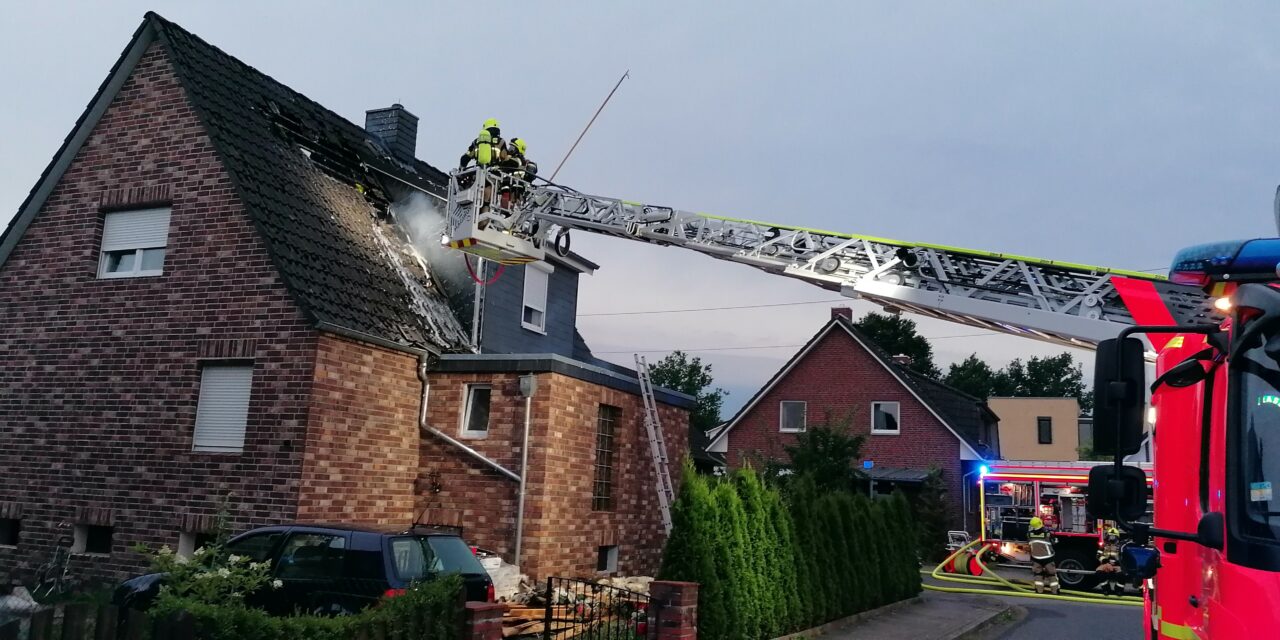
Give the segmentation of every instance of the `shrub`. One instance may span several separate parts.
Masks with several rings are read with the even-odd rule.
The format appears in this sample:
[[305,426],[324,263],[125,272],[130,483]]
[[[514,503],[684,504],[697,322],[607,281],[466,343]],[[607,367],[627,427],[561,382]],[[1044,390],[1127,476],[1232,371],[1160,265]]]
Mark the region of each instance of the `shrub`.
[[698,612],[700,627],[705,628],[708,638],[721,638],[719,634],[730,625],[726,610],[726,586],[720,580],[717,565],[718,547],[717,516],[707,479],[695,472],[686,460],[682,481],[672,511],[673,528],[665,547],[658,577],[663,580],[699,582]]
[[716,507],[719,542],[721,578],[727,585],[726,612],[733,624],[728,630],[728,638],[752,640],[759,637],[758,603],[754,598],[754,578],[747,556],[748,541],[745,526],[745,516],[741,501],[732,485],[727,482],[719,482],[711,494]]

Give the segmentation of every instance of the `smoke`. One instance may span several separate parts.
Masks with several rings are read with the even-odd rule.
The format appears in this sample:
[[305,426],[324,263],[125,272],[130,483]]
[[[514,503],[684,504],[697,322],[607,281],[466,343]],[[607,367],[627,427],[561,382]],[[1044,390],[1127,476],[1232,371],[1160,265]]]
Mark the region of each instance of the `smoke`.
[[474,306],[475,282],[468,272],[463,253],[443,246],[441,240],[448,228],[443,201],[420,191],[408,188],[388,193],[395,198],[388,208],[392,218],[407,236],[423,266],[456,311],[457,318],[465,327],[470,328]]

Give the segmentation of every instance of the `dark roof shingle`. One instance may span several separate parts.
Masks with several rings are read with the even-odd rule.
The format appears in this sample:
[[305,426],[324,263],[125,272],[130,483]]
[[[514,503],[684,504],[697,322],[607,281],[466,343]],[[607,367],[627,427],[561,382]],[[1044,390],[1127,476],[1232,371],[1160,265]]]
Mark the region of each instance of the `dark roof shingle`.
[[146,19],[154,22],[175,71],[205,125],[212,142],[284,282],[305,313],[318,327],[335,327],[404,346],[437,351],[470,350],[469,337],[424,262],[415,255],[408,237],[386,212],[388,202],[405,193],[406,184],[442,196],[447,176],[420,160],[410,165],[393,159],[379,139],[349,121],[151,12]]

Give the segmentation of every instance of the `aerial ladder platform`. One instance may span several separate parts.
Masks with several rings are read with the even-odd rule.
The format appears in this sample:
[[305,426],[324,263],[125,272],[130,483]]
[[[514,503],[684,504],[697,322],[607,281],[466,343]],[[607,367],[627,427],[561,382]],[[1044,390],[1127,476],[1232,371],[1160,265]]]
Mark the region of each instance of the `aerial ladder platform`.
[[1060,345],[1091,349],[1129,325],[1191,323],[1211,313],[1211,299],[1199,288],[1171,283],[1163,275],[931,244],[913,242],[691,212],[658,205],[586,194],[565,186],[539,181],[514,205],[504,209],[497,187],[501,178],[493,169],[474,167],[449,175],[446,245],[502,264],[521,264],[544,259],[546,252],[569,253],[569,231],[582,231],[688,249],[778,275],[799,279],[854,299],[864,299],[894,313],[907,312]]

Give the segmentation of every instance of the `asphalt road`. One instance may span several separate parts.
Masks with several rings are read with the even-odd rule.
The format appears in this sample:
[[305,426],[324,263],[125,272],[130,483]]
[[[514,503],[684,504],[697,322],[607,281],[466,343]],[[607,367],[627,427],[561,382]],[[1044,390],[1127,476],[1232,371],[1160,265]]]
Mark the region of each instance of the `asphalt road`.
[[988,637],[1001,640],[1140,640],[1143,636],[1143,608],[1055,601],[1028,598],[1009,597],[1000,599],[1026,609],[1026,617]]

